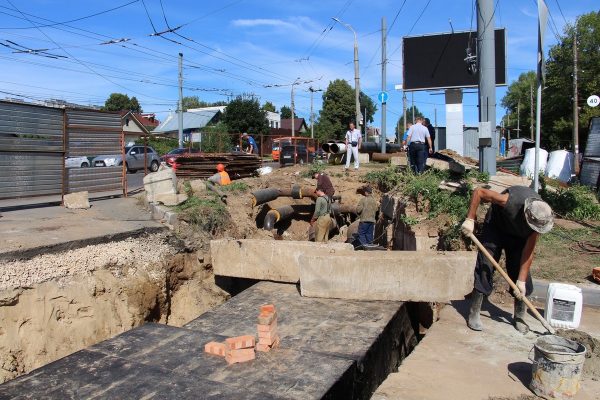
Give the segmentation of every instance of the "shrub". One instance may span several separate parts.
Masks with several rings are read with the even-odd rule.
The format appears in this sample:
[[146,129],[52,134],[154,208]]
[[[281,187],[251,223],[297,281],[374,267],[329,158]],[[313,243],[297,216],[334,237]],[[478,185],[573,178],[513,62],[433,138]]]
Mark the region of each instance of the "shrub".
[[597,200],[596,196],[592,190],[585,186],[579,185],[575,185],[568,188],[560,188],[555,192],[550,192],[547,188],[545,179],[540,178],[540,194],[545,201],[550,205],[556,214],[570,219],[582,221],[591,220],[600,220],[600,205]]
[[363,181],[370,183],[377,186],[382,192],[388,192],[400,185],[403,181],[403,176],[397,171],[396,167],[391,166],[381,170],[370,171],[363,177]]
[[324,163],[316,161],[315,161],[311,164],[310,164],[306,170],[302,172],[302,177],[308,178],[312,178],[313,177],[315,173],[319,173],[325,171],[326,167],[328,166]]

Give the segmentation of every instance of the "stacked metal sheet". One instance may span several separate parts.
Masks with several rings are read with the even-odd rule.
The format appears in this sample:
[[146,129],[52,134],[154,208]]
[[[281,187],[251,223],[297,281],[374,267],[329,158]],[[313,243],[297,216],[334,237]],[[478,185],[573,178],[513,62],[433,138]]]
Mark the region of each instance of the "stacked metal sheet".
[[216,173],[216,165],[220,163],[224,165],[226,170],[232,179],[237,179],[254,176],[258,175],[257,171],[261,166],[261,159],[256,155],[241,153],[221,153],[187,154],[176,159],[176,174],[178,177],[191,178],[207,178]]

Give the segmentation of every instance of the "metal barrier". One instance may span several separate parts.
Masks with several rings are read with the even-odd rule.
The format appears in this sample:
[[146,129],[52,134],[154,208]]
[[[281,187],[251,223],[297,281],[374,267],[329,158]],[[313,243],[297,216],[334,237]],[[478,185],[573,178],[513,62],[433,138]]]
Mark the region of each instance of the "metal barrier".
[[[80,168],[84,166],[92,166],[92,157],[100,155],[119,155],[123,157],[123,135],[120,115],[116,113],[108,113],[92,110],[64,109],[27,104],[0,101],[0,199],[7,199],[38,196],[59,195],[77,191],[104,192],[122,191],[125,196],[126,179],[124,166],[96,168]],[[68,169],[66,160],[73,157],[82,157],[75,167]]]

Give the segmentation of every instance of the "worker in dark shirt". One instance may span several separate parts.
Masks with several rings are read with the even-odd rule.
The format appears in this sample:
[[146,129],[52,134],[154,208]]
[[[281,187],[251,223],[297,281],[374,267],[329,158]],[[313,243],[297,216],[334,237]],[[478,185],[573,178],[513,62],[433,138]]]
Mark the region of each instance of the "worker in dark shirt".
[[436,133],[435,129],[432,125],[429,118],[425,118],[424,120],[424,124],[427,128],[429,132],[431,141],[431,148],[434,153],[435,151],[435,143]]
[[367,246],[372,245],[374,240],[374,231],[376,214],[379,208],[378,202],[373,198],[372,189],[369,185],[363,188],[362,192],[364,196],[359,202],[356,209],[359,217],[358,236],[359,241],[363,249]]
[[322,188],[324,192],[329,198],[331,200],[335,192],[335,190],[331,181],[328,175],[322,172],[316,172],[313,174],[313,178],[317,180],[317,187],[318,187]]
[[[523,186],[513,186],[500,193],[481,188],[474,189],[467,217],[462,226],[462,232],[467,236],[473,233],[477,210],[480,203],[491,203],[483,224],[481,243],[498,262],[504,249],[507,271],[510,279],[514,281],[520,292],[528,297],[534,289],[529,271],[533,260],[534,251],[539,235],[551,231],[553,224],[552,208],[533,190]],[[484,254],[479,252],[477,256],[474,287],[468,321],[468,327],[479,332],[483,329],[480,318],[480,313],[484,296],[489,296],[492,292],[494,267]],[[524,334],[530,329],[524,320],[527,308],[520,295],[515,295],[513,324],[518,331]]]

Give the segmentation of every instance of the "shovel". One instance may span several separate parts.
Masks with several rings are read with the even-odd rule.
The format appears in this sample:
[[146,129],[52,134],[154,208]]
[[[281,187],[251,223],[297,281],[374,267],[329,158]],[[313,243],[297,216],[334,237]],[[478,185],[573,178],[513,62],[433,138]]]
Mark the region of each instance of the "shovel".
[[524,302],[534,315],[551,334],[555,334],[555,329],[551,327],[549,323],[545,320],[537,310],[533,304],[526,298],[524,293],[521,293],[519,289],[504,270],[500,266],[494,259],[490,253],[487,250],[474,235],[472,232],[468,236],[478,248],[486,257],[506,281],[512,289],[518,299],[519,295]]

